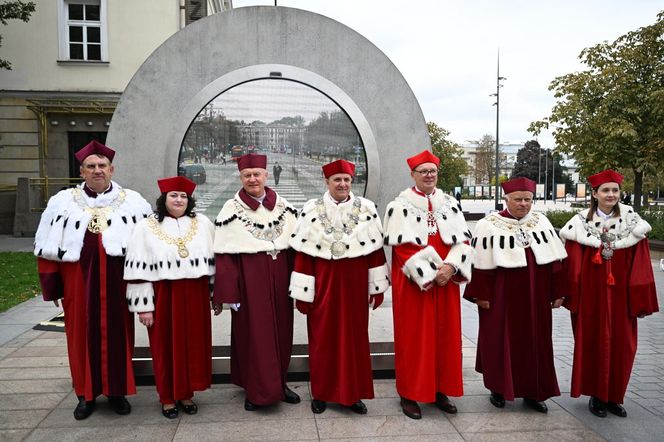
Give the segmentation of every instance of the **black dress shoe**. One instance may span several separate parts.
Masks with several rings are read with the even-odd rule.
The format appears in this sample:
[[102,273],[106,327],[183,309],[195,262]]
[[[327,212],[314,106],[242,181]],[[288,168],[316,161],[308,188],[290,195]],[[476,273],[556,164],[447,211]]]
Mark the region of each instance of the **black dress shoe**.
[[608,402],[606,407],[607,411],[617,416],[622,417],[627,417],[627,413],[625,409],[619,404],[612,402]]
[[247,411],[256,411],[261,406],[254,404],[247,399],[245,399],[244,405],[244,409]]
[[178,401],[178,405],[182,408],[183,412],[189,415],[193,415],[197,413],[198,409],[197,404],[195,404],[192,400],[192,404],[185,404],[181,401]]
[[131,406],[127,399],[123,396],[108,396],[109,403],[114,412],[120,415],[126,415],[130,414],[131,410]]
[[312,412],[316,414],[320,414],[324,412],[326,409],[326,403],[327,402],[314,399],[313,399],[311,403],[311,408]]
[[348,408],[355,413],[360,414],[367,414],[367,408],[365,404],[360,400],[355,403],[349,406]]
[[96,402],[95,400],[89,401],[85,401],[84,397],[78,397],[79,402],[75,409],[73,413],[76,420],[81,420],[85,419],[91,415],[95,408]]
[[284,390],[284,397],[283,402],[285,402],[291,404],[297,404],[301,401],[300,397],[287,386],[286,386]]
[[436,398],[435,405],[440,409],[445,412],[449,414],[457,414],[457,408],[449,399],[445,394],[440,393],[436,393]]
[[498,408],[504,408],[505,404],[505,400],[502,394],[492,392],[490,396],[490,400],[491,404]]
[[591,396],[589,402],[589,409],[591,413],[598,417],[603,418],[607,416],[607,409],[606,404],[599,399]]
[[403,413],[408,417],[412,419],[418,420],[422,418],[421,410],[417,402],[406,398],[401,396],[400,406],[401,405]]
[[528,398],[524,398],[524,405],[525,405],[530,408],[541,413],[546,413],[548,412],[548,408],[546,404],[542,401],[537,401],[533,399]]
[[163,416],[169,419],[173,419],[177,418],[179,413],[178,410],[177,406],[174,407],[166,409],[162,407],[162,412]]

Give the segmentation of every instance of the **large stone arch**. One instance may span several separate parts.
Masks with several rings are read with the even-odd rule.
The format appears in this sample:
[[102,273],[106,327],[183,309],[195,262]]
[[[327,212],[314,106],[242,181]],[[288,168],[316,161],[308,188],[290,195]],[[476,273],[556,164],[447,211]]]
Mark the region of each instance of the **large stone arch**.
[[396,194],[411,182],[404,159],[430,146],[426,123],[414,94],[397,68],[376,46],[355,31],[329,18],[303,10],[282,7],[257,6],[237,9],[203,18],[175,34],[154,51],[133,77],[122,96],[113,116],[106,143],[117,149],[115,176],[119,182],[142,193],[150,200],[156,193],[155,183],[159,177],[176,175],[178,153],[187,128],[200,109],[220,93],[243,82],[281,74],[281,78],[298,81],[317,89],[335,101],[351,117],[363,140],[367,157],[368,177],[366,196],[383,208]]

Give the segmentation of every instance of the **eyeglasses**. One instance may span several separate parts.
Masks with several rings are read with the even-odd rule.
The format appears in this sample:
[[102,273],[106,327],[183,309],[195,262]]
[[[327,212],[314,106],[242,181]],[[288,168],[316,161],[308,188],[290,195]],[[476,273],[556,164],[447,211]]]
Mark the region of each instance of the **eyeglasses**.
[[416,172],[423,176],[433,176],[437,175],[438,171],[437,169],[426,169],[424,170],[414,170],[414,172]]

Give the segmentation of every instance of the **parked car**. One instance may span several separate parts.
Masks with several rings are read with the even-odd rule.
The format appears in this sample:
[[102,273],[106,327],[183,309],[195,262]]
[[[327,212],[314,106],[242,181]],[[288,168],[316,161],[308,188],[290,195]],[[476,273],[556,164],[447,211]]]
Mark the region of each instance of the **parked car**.
[[200,164],[187,164],[179,166],[179,175],[184,176],[192,181],[197,184],[204,184],[206,181],[206,172],[204,167]]

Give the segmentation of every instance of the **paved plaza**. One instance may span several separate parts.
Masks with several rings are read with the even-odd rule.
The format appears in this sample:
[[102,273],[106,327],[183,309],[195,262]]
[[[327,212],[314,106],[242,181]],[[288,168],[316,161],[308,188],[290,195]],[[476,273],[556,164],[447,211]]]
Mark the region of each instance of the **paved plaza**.
[[[36,297],[0,315],[0,440],[155,440],[384,440],[415,441],[466,440],[567,440],[652,441],[664,439],[664,314],[656,314],[639,321],[639,348],[625,403],[628,417],[624,419],[611,415],[604,419],[597,418],[588,412],[587,397],[573,399],[569,397],[573,343],[568,311],[561,309],[554,311],[554,345],[558,378],[562,395],[547,402],[550,412],[544,415],[525,408],[520,400],[507,404],[504,409],[497,409],[490,404],[480,376],[474,370],[478,321],[475,305],[462,301],[465,396],[454,400],[459,409],[458,415],[445,415],[432,405],[423,405],[423,420],[411,420],[402,414],[393,380],[375,380],[375,399],[366,401],[369,415],[360,416],[334,405],[321,415],[314,415],[310,410],[310,390],[307,381],[289,384],[304,400],[298,405],[279,404],[254,412],[244,411],[244,391],[232,385],[217,384],[207,391],[196,395],[200,413],[192,416],[182,414],[175,420],[167,420],[161,414],[154,386],[138,386],[138,395],[129,398],[134,410],[129,416],[118,416],[111,411],[104,398],[99,398],[96,412],[85,421],[75,421],[72,414],[76,401],[70,381],[64,333],[32,330],[34,325],[55,315],[60,310]],[[371,342],[386,342],[392,339],[390,296],[380,308],[370,313]],[[213,345],[229,345],[229,313],[225,311],[213,320]],[[31,238],[0,237],[0,250],[31,250]],[[306,343],[306,325],[304,317],[296,312],[295,343]],[[653,258],[660,305],[664,305],[664,272],[659,269],[659,262]],[[144,327],[137,323],[136,346],[148,345]],[[477,211],[487,208],[487,203],[462,202],[465,210]]]

